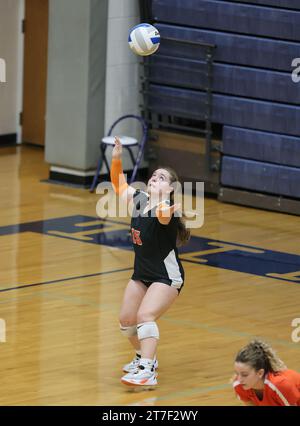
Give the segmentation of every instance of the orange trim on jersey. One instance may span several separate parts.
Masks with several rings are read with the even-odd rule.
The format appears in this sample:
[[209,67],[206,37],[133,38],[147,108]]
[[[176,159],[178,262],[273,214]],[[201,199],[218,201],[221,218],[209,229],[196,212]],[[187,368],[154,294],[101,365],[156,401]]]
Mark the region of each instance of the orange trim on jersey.
[[111,181],[115,192],[120,195],[128,188],[128,185],[125,178],[123,171],[122,164],[122,160],[120,159],[113,158],[112,160],[110,176],[111,176]]

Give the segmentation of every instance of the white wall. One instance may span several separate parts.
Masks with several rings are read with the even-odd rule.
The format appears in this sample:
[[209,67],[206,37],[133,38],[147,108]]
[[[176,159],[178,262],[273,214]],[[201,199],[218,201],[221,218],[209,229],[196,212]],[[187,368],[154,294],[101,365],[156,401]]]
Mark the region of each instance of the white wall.
[[[105,133],[107,133],[112,123],[121,116],[127,114],[135,114],[140,115],[139,105],[141,101],[139,91],[139,67],[138,62],[142,60],[130,50],[128,43],[128,35],[129,31],[132,27],[140,22],[138,0],[109,0],[108,23],[107,46],[106,90],[105,111]],[[140,127],[133,120],[129,120],[116,128],[116,133],[131,136],[140,137]],[[124,150],[123,161],[123,166],[124,170],[132,169],[132,163],[126,150]],[[110,149],[107,149],[107,156],[110,163]],[[107,173],[106,168],[103,164],[102,173]]]
[[0,83],[0,135],[14,133],[18,132],[17,123],[17,119],[19,111],[19,104],[18,106],[20,89],[19,84],[19,61],[20,27],[20,15],[22,8],[22,0],[0,0],[0,58],[4,59],[6,63],[6,83]]
[[[99,152],[99,142],[104,133],[105,81],[106,66],[105,61],[107,44],[106,40],[107,32],[107,26],[108,4],[106,0],[51,0],[49,4],[49,32],[46,131],[46,161],[52,165],[51,171],[66,173],[68,168],[69,174],[74,174],[75,170],[83,176],[91,174],[90,170],[94,169]],[[57,170],[57,166],[64,169],[65,170]]]

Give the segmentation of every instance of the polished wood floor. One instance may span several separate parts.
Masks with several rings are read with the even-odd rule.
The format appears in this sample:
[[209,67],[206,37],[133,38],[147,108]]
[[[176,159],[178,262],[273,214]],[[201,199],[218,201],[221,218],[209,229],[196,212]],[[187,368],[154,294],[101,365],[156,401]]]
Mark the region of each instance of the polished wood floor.
[[[121,367],[133,357],[129,345],[119,333],[118,312],[124,287],[131,273],[133,252],[108,245],[89,244],[79,239],[61,238],[54,232],[43,232],[43,224],[37,225],[38,233],[19,225],[79,215],[96,218],[97,195],[85,190],[43,182],[48,176],[48,168],[43,159],[43,151],[37,147],[0,148],[0,242],[1,246],[0,267],[0,318],[5,321],[6,335],[0,346],[1,383],[0,392],[0,405],[239,405],[229,383],[233,370],[233,360],[237,350],[255,336],[262,337],[271,343],[289,367],[300,371],[300,345],[291,340],[291,321],[300,316],[300,283],[226,269],[222,267],[184,261],[186,281],[184,290],[172,308],[159,322],[161,333],[158,356],[160,364],[158,389],[133,393],[120,385]],[[291,254],[300,255],[300,230],[298,217],[224,204],[212,199],[205,199],[205,222],[202,228],[193,230],[193,236]]]

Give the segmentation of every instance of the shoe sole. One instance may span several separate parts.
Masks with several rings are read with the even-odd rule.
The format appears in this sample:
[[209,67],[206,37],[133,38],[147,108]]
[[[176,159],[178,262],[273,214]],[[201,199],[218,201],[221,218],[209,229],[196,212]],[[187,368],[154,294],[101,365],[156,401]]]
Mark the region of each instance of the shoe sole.
[[[155,378],[157,378],[159,374],[157,373],[159,372],[155,371]],[[123,372],[128,373],[130,372],[123,370]],[[121,380],[123,383],[122,379]],[[155,385],[154,384],[154,386],[155,386]]]
[[158,383],[147,383],[147,379],[144,383],[138,383],[125,380],[122,378],[121,377],[121,382],[125,385],[131,387],[145,387],[143,386],[149,387],[153,387],[157,386]]

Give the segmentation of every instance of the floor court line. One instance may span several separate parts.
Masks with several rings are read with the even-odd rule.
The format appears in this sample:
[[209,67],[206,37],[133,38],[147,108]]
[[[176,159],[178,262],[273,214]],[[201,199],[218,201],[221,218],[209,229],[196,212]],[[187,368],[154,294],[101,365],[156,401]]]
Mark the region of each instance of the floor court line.
[[[221,335],[228,336],[247,337],[248,339],[252,339],[258,336],[257,335],[228,328],[211,326],[207,324],[193,321],[185,320],[181,320],[164,316],[159,319],[179,326],[204,329],[212,333],[223,334]],[[75,296],[68,296],[51,292],[51,294],[43,290],[37,295],[24,296],[30,298],[33,296],[40,296],[41,294],[50,298],[57,298],[63,300],[68,303],[79,304],[81,305],[83,304],[91,307],[97,309],[106,309],[108,308],[112,310],[115,307],[116,314],[118,311],[118,304],[101,304],[93,302],[82,297],[79,298]],[[289,347],[296,350],[300,350],[300,344],[298,345],[295,343],[280,339],[273,339],[268,337],[260,336],[261,338],[270,342],[271,343]],[[107,271],[107,273],[120,272],[128,269],[123,269],[121,270]],[[4,303],[11,302],[11,298],[6,301],[0,301],[0,304]],[[92,274],[90,276],[100,275],[98,274]],[[64,280],[57,280],[60,282]],[[100,273],[101,275],[106,273]],[[16,300],[20,300],[17,297]],[[76,303],[76,299],[78,302]]]
[[8,288],[0,288],[0,292],[5,292],[27,288],[45,285],[54,284],[61,282],[85,278],[110,274],[118,272],[128,271],[133,269],[131,266],[130,268],[126,268],[115,270],[103,272],[96,273],[94,274],[90,274],[79,276],[71,277],[55,280],[42,282],[40,283],[36,283],[14,287]]
[[[164,316],[160,319],[176,324],[180,324],[181,326],[199,328],[207,330],[207,331],[225,335],[227,336],[232,335],[243,337],[253,338],[255,336],[249,333],[242,332],[234,330],[227,328],[223,328],[215,327],[205,324],[192,321],[184,320],[178,320],[175,318],[164,317]],[[155,397],[156,401],[172,400],[172,398],[183,397],[217,391],[221,390],[225,390],[231,388],[231,383],[223,383],[219,385],[196,388],[183,390],[178,392],[178,391],[157,397]],[[92,307],[99,309],[107,308],[112,309],[113,305],[106,306],[88,301],[84,301],[84,298],[80,298],[78,303],[82,304],[86,304]],[[300,349],[300,345],[298,346],[295,344],[286,341],[268,338],[267,340],[271,342],[291,347],[294,349]],[[74,297],[72,296],[66,298],[61,295],[55,295],[51,293],[50,297],[56,297],[70,303],[74,303]],[[42,295],[49,296],[49,292],[45,293],[44,290],[41,290]],[[113,272],[118,272],[123,270],[115,271]],[[131,403],[126,405],[132,405]],[[116,309],[117,312],[117,306]]]
[[[166,321],[182,327],[189,328],[197,328],[205,330],[212,333],[220,334],[224,336],[246,337],[248,339],[252,339],[257,337],[257,334],[253,334],[232,329],[228,328],[211,326],[211,325],[199,322],[184,320],[162,316],[159,321]],[[24,296],[24,298],[30,298],[33,296],[40,296],[42,295],[48,297],[51,299],[56,298],[64,301],[68,303],[83,305],[88,306],[97,310],[102,309],[110,309],[111,311],[115,310],[117,316],[120,305],[117,304],[104,304],[92,302],[82,297],[79,298],[75,296],[68,296],[51,292],[51,293],[41,290],[41,292],[37,295]],[[269,337],[261,336],[260,334],[260,338],[274,344],[285,346],[295,350],[300,350],[300,344],[297,345],[296,343],[280,339],[274,339]],[[11,298],[6,301],[0,301],[0,304],[4,303],[11,302]],[[15,298],[18,300],[20,298]]]
[[[237,331],[229,328],[217,327],[212,326],[202,323],[192,321],[184,320],[178,320],[173,318],[162,316],[161,320],[167,321],[175,324],[179,326],[185,326],[194,328],[198,328],[205,329],[213,333],[222,334],[226,336],[230,335],[240,337],[246,337],[252,339],[258,337],[257,335],[246,332]],[[296,343],[280,339],[273,339],[268,337],[260,336],[263,340],[267,340],[271,343],[290,347],[294,349],[300,350],[300,344],[297,345]],[[291,331],[292,333],[292,328]]]
[[[219,266],[206,263],[205,264],[201,263],[198,263],[200,262],[196,260],[186,259],[180,258],[180,260],[186,262],[199,265],[200,266],[205,266],[219,269],[228,270],[230,271],[242,273],[249,274],[249,272],[239,271],[235,271],[231,269],[228,269],[220,267]],[[269,275],[262,275],[252,274],[250,275],[255,276],[269,279],[273,279],[279,281],[288,282],[291,284],[300,284],[300,281],[294,281],[281,277],[277,277]]]

